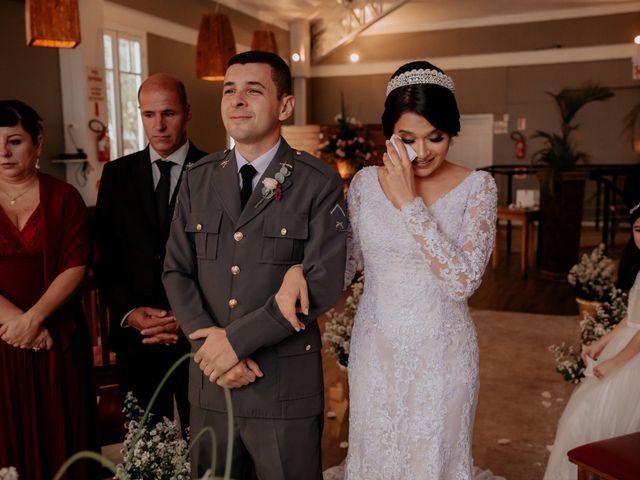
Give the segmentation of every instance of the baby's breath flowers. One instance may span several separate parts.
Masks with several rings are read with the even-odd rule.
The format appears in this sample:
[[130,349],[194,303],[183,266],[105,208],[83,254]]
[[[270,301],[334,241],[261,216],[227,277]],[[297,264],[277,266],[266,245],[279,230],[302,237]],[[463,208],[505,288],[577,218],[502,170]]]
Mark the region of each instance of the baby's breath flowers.
[[573,266],[568,275],[568,281],[574,287],[577,297],[587,300],[603,302],[607,301],[611,292],[614,288],[614,282],[615,266],[613,261],[604,254],[605,246],[602,243],[589,254],[583,254],[579,263]]
[[361,273],[351,286],[351,293],[346,300],[344,309],[339,311],[335,309],[330,310],[327,314],[329,318],[325,325],[325,331],[323,335],[323,339],[326,344],[327,349],[335,356],[339,364],[347,367],[350,348],[350,342],[353,324],[353,320],[364,288],[364,273]]

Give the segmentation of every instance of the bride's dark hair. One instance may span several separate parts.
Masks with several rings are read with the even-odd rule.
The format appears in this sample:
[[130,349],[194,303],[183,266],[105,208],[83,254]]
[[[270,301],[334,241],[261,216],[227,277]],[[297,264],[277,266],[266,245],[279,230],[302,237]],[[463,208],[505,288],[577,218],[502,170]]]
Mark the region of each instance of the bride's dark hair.
[[[396,88],[390,92],[385,101],[385,108],[381,118],[384,133],[387,139],[391,137],[395,124],[404,113],[413,112],[423,117],[436,128],[452,137],[456,136],[460,130],[460,116],[456,100],[453,92],[447,88],[436,84],[414,84]],[[444,73],[441,69],[425,61],[414,61],[401,66],[391,77],[392,78],[410,70],[429,69]]]

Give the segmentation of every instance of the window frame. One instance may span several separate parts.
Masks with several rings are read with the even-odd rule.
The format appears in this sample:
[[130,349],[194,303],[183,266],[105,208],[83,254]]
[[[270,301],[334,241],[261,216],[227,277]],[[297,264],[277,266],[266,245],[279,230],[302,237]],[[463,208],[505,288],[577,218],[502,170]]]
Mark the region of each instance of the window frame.
[[[120,63],[118,43],[120,39],[126,39],[132,41],[138,42],[140,46],[140,77],[143,82],[148,76],[147,35],[145,31],[133,29],[122,25],[106,22],[103,30],[103,56],[106,56],[106,45],[104,41],[104,37],[108,35],[112,40],[112,69],[107,69],[105,63],[105,83],[107,80],[108,72],[113,72],[115,109],[115,123],[116,133],[109,131],[109,136],[115,140],[116,151],[110,153],[110,159],[113,160],[119,158],[124,155],[122,107],[121,86],[120,77],[122,73],[131,73],[129,72],[120,72]],[[138,114],[138,123],[140,131],[142,135],[141,144],[145,146],[147,141],[142,126],[142,121]],[[109,105],[108,90],[107,92],[106,106],[108,119],[109,113]]]

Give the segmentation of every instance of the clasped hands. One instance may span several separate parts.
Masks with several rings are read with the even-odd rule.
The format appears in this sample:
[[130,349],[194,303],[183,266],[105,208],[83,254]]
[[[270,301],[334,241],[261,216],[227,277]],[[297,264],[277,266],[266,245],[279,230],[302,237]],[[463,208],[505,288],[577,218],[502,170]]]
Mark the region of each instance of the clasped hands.
[[[583,347],[580,354],[586,366],[588,356],[596,361],[606,345],[607,344],[599,340]],[[593,374],[596,378],[601,379],[608,375],[613,370],[619,366],[617,357],[616,356],[604,361],[593,368]]]
[[35,312],[30,310],[26,312],[17,312],[4,318],[0,327],[0,339],[12,346],[18,348],[30,348],[36,350],[44,349],[48,350],[52,348],[53,344],[53,340],[47,328],[43,326],[44,317],[43,319]]
[[204,375],[208,377],[209,381],[222,387],[233,388],[239,388],[254,382],[259,377],[263,377],[263,373],[256,362],[249,358],[239,360],[227,338],[226,332],[223,328],[215,327],[209,327],[196,330],[188,336],[191,340],[206,339],[195,355],[194,361],[198,364]]
[[127,324],[140,331],[141,335],[146,337],[141,342],[145,344],[159,344],[170,345],[176,343],[179,335],[181,331],[176,319],[171,311],[148,307],[139,307],[134,310],[128,315],[126,320]]
[[[233,388],[239,388],[247,385],[264,376],[258,364],[250,358],[239,360],[227,338],[226,332],[223,328],[215,327],[209,327],[196,330],[188,336],[191,340],[205,339],[204,343],[196,353],[194,359],[204,374],[213,382],[222,387]],[[297,318],[296,313],[309,314],[309,298],[307,284],[305,280],[302,266],[298,265],[289,269],[284,278],[281,286],[275,297],[278,307],[285,318],[297,332],[305,329],[305,325]],[[301,306],[295,307],[299,299]]]

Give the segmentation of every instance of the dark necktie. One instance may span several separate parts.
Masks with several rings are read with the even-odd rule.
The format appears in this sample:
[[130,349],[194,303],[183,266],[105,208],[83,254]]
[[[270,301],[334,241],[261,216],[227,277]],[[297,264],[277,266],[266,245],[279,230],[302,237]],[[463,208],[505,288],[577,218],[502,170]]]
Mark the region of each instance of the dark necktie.
[[156,160],[155,163],[158,167],[160,172],[160,178],[155,190],[156,211],[159,225],[162,227],[166,226],[167,217],[169,216],[170,188],[170,175],[171,167],[176,164],[170,161],[162,160]]
[[241,203],[241,207],[243,210],[250,197],[253,189],[252,186],[252,180],[255,175],[257,171],[253,166],[249,164],[245,164],[240,168],[240,172],[242,179],[242,186],[240,194]]

